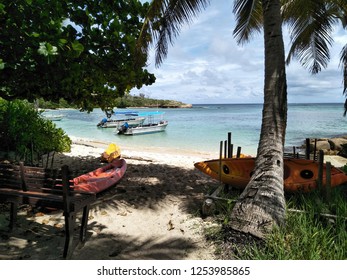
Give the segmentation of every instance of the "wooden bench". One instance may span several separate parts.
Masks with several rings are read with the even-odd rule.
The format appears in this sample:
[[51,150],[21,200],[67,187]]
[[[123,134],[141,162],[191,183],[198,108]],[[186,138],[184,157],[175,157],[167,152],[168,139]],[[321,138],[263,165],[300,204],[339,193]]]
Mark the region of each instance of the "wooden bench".
[[25,166],[21,163],[18,165],[0,163],[0,203],[10,203],[10,219],[9,226],[11,230],[15,225],[17,214],[18,204],[28,204],[36,207],[40,206],[63,210],[63,214],[65,219],[65,242],[63,254],[63,258],[70,258],[72,254],[72,247],[76,215],[79,211],[83,211],[80,232],[80,241],[85,242],[90,204],[96,200],[96,195],[92,193],[81,192],[73,190],[69,176],[69,170],[67,166],[63,166],[61,170],[52,170],[36,167],[31,167]]

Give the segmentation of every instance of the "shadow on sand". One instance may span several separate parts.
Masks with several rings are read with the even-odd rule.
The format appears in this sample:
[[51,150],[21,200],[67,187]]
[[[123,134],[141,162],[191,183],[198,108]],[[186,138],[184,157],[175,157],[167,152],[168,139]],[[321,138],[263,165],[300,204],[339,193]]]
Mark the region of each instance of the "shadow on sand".
[[[135,230],[134,234],[126,234],[116,230],[107,230],[108,228],[121,229],[125,227],[124,222],[127,214],[141,213],[142,219],[146,219],[146,213],[151,213],[153,220],[157,214],[158,220],[162,212],[172,204],[173,211],[170,215],[174,216],[177,209],[183,214],[196,220],[201,220],[200,211],[205,195],[217,183],[194,169],[186,169],[169,165],[156,164],[149,162],[128,160],[128,168],[124,178],[115,186],[100,194],[98,200],[91,207],[91,213],[88,226],[88,236],[84,245],[78,242],[79,215],[76,225],[74,241],[75,247],[72,259],[177,259],[187,259],[192,251],[199,250],[200,244],[187,234],[187,229],[175,222],[176,229],[180,234],[173,235],[167,234],[161,235],[155,234],[154,224],[149,218],[147,227],[145,222]],[[62,259],[62,255],[64,243],[64,220],[61,211],[50,211],[46,209],[36,209],[23,205],[20,210],[16,227],[12,232],[8,232],[8,205],[0,205],[1,209],[0,220],[0,259]],[[60,168],[63,164],[67,164],[75,176],[94,170],[101,165],[99,158],[89,157],[72,157],[60,155],[54,159],[54,168]],[[108,219],[97,219],[103,215],[107,215]],[[125,208],[129,213],[122,214]],[[147,234],[153,231],[153,235]]]

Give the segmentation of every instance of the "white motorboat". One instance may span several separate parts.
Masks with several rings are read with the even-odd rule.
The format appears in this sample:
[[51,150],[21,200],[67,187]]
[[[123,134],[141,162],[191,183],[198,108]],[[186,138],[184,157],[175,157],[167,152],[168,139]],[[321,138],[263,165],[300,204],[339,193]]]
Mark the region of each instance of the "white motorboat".
[[127,124],[131,127],[136,126],[143,124],[145,117],[139,116],[137,111],[125,111],[121,112],[118,112],[114,113],[115,117],[113,120],[111,117],[107,118],[103,118],[97,125],[98,127],[105,128],[119,128],[125,123],[129,123]]
[[[160,132],[165,131],[166,128],[168,124],[168,121],[161,121],[158,123],[146,124],[137,126],[135,127],[127,127],[124,132],[122,129],[121,127],[118,131],[118,134],[130,135],[145,134]],[[124,126],[125,125],[121,126],[124,127]]]
[[161,132],[165,131],[166,128],[168,124],[168,121],[166,120],[155,121],[154,118],[155,116],[159,115],[163,116],[164,113],[160,112],[146,112],[141,114],[142,115],[147,115],[147,122],[143,124],[136,126],[131,127],[127,124],[129,123],[125,123],[119,128],[118,129],[118,134],[131,135],[145,134]]

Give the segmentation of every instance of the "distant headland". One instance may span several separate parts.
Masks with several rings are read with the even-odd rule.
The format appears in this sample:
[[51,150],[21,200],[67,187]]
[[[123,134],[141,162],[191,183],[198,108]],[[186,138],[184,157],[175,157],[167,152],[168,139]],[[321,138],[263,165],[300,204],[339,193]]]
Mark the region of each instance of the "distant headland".
[[[122,108],[192,108],[192,104],[189,104],[178,101],[173,100],[169,100],[157,99],[146,97],[142,95],[138,96],[128,95],[124,95],[126,96],[116,98],[113,103],[111,107]],[[44,101],[43,99],[39,99],[37,104],[39,108],[46,109],[74,108],[74,106],[66,103],[63,99],[56,103],[48,101]]]
[[142,95],[138,96],[126,95],[126,96],[119,98],[116,99],[116,106],[114,107],[121,108],[135,108],[133,107],[140,108],[191,108],[193,104],[187,104],[179,101],[173,100],[156,99],[143,96]]

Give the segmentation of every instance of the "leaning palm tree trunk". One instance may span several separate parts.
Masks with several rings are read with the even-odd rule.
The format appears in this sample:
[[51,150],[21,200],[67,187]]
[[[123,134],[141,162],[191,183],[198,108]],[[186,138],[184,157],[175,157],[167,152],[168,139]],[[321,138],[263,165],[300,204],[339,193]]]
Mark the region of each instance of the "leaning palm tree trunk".
[[[285,204],[283,186],[283,156],[287,111],[287,100],[284,49],[281,26],[282,22],[280,11],[280,0],[235,0],[237,9],[240,13],[241,22],[236,29],[236,33],[241,35],[241,40],[249,38],[249,24],[259,30],[262,23],[258,11],[259,3],[261,3],[263,15],[265,50],[265,71],[264,104],[262,126],[255,170],[250,182],[233,209],[230,221],[231,228],[246,233],[261,237],[271,228],[284,222],[285,214]],[[152,0],[137,46],[138,50],[147,53],[149,45],[153,44],[153,39],[157,40],[156,47],[156,66],[160,65],[167,54],[168,42],[178,35],[181,26],[186,23],[210,2],[209,0]],[[253,10],[255,18],[250,17]]]
[[283,154],[285,137],[287,113],[287,90],[286,81],[284,48],[281,25],[280,4],[280,0],[262,0],[264,27],[265,61],[265,73],[264,100],[261,131],[256,162],[254,172],[249,183],[236,203],[231,214],[229,225],[232,229],[245,233],[249,233],[257,237],[261,238],[272,229],[274,225],[280,225],[284,223],[285,217],[285,203],[283,185]]

